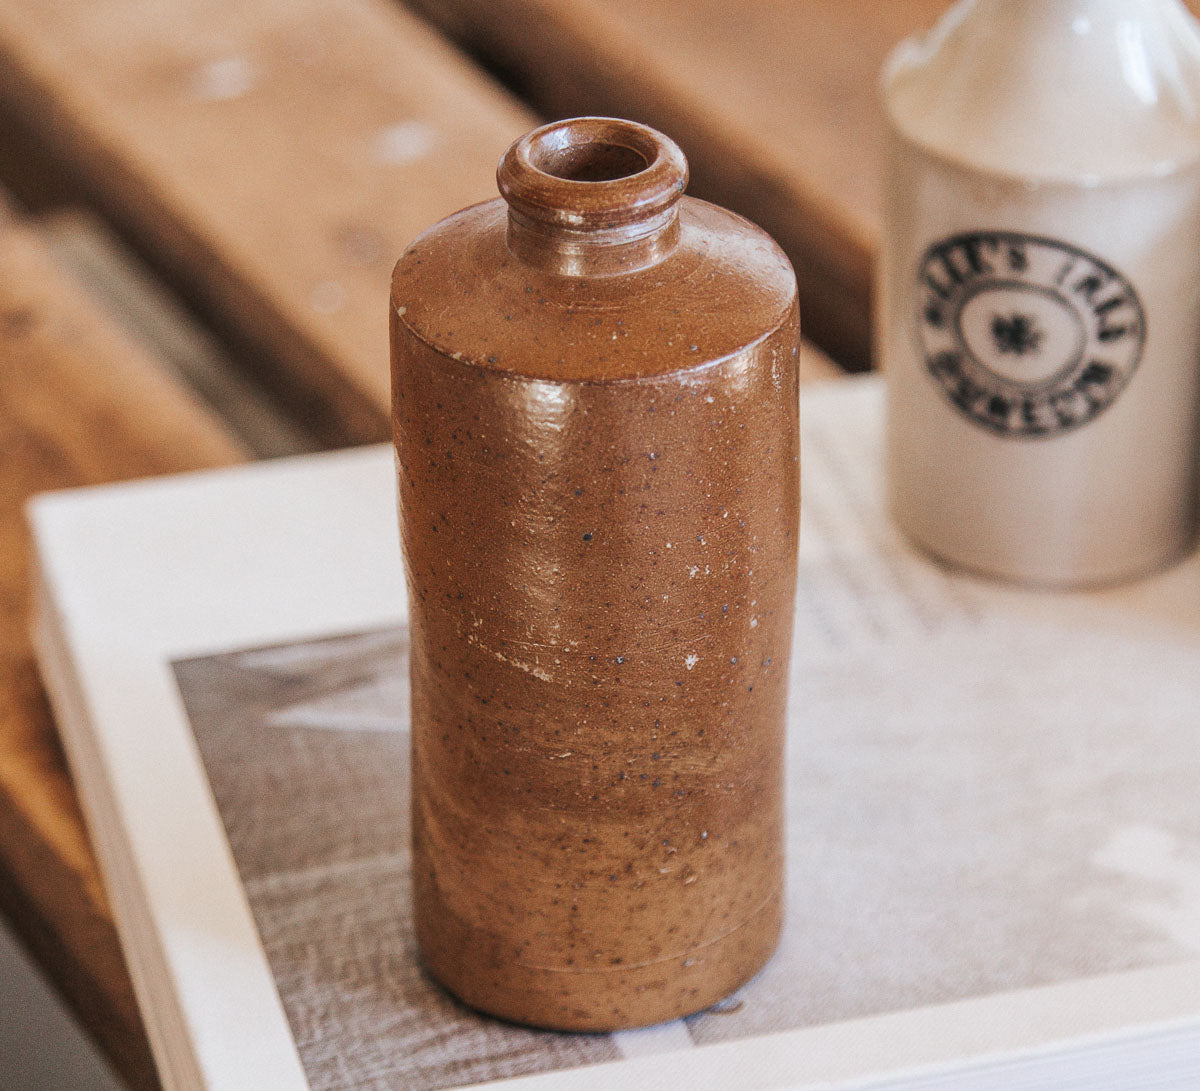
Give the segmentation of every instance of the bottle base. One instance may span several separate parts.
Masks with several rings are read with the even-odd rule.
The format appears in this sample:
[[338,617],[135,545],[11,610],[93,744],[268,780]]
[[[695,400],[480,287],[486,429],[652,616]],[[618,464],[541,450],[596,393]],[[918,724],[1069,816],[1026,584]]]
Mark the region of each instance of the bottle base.
[[548,1030],[578,1032],[608,1032],[645,1027],[681,1018],[712,1006],[749,981],[765,966],[777,947],[782,929],[783,897],[781,889],[736,928],[706,945],[644,964],[593,970],[529,965],[500,957],[503,942],[441,912],[435,927],[417,927],[423,967],[436,982],[470,1008],[505,1021]]

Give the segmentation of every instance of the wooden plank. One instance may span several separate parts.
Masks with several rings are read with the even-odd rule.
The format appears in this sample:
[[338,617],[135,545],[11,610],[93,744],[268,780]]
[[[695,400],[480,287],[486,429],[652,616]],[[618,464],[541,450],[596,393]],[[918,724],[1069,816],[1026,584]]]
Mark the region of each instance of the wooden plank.
[[7,218],[0,223],[0,417],[0,643],[0,904],[32,951],[133,1089],[154,1088],[156,1079],[102,887],[38,677],[29,643],[29,547],[21,510],[26,497],[44,489],[232,463],[246,453],[198,403],[169,380],[146,352],[122,335],[72,280],[53,265],[42,240],[27,228]]
[[876,100],[877,73],[888,51],[903,36],[936,20],[949,0],[763,0],[732,6],[716,0],[565,0],[407,0],[411,6],[514,80],[531,102],[546,114],[617,113],[655,124],[680,142],[692,165],[693,192],[738,210],[773,233],[791,257],[800,281],[804,332],[844,365],[861,368],[868,363],[871,267],[879,229],[880,117]]
[[806,341],[801,344],[800,367],[800,381],[803,383],[833,379],[846,374],[827,355],[810,343]]
[[46,147],[76,171],[93,198],[223,326],[265,348],[275,383],[310,428],[330,443],[374,439],[387,435],[386,297],[391,264],[410,238],[444,213],[494,194],[494,164],[509,140],[535,120],[414,18],[381,1],[177,0],[153,5],[137,0],[88,5],[72,0],[12,0],[0,9],[0,100],[46,138]]
[[416,18],[381,0],[110,0],[100,5],[71,0],[9,0],[0,7],[0,104],[26,123],[112,219],[224,326],[263,350],[264,365],[313,428],[333,442],[379,439],[387,434],[386,300],[391,266],[410,239],[443,214],[494,194],[494,165],[508,143],[535,119]]
[[251,379],[215,338],[199,326],[168,291],[98,218],[83,209],[69,208],[51,211],[35,220],[38,232],[47,240],[53,260],[79,280],[101,307],[156,356],[183,384],[191,388],[256,457],[279,457],[315,451],[321,444],[285,413],[278,400]]

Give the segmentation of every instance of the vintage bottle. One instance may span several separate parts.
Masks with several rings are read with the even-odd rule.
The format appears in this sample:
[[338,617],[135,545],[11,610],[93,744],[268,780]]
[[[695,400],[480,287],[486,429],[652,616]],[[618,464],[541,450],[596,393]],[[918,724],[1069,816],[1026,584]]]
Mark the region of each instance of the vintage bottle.
[[688,169],[679,148],[656,131],[620,119],[586,118],[545,125],[514,143],[497,169],[501,198],[466,209],[431,228],[399,259],[392,290],[393,401],[402,534],[411,608],[414,906],[419,949],[429,973],[471,1007],[518,1022],[559,1029],[607,1030],[667,1020],[709,1006],[755,974],[776,947],[783,907],[783,748],[798,534],[798,315],[792,267],[770,238],[742,218],[683,194]]
[[969,0],[955,6],[926,38],[901,45],[884,71],[883,96],[890,129],[876,350],[887,375],[887,475],[891,509],[902,530],[932,553],[964,568],[1015,581],[1060,587],[1101,584],[1149,572],[1180,556],[1194,542],[1197,518],[1197,432],[1200,359],[1200,39],[1193,17],[1175,0]]

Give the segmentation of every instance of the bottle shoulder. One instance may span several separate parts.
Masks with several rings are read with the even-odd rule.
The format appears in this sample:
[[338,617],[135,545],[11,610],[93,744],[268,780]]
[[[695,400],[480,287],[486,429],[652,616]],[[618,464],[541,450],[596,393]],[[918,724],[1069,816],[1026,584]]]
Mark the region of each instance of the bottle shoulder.
[[1200,26],[1178,0],[1045,0],[1040,3],[969,0],[956,5],[930,33],[900,44],[889,59],[880,82],[886,119],[900,137],[959,165],[1037,180],[1093,184],[1168,173],[1200,159]]
[[398,261],[392,281],[392,309],[407,331],[443,354],[492,369],[534,379],[594,381],[650,377],[706,365],[745,350],[787,321],[795,305],[797,284],[789,261],[769,235],[736,214],[687,196],[679,201],[680,236],[677,247],[659,263],[636,272],[604,276],[568,276],[543,272],[511,254],[506,241],[507,207],[502,199],[476,205],[445,219],[418,238]]

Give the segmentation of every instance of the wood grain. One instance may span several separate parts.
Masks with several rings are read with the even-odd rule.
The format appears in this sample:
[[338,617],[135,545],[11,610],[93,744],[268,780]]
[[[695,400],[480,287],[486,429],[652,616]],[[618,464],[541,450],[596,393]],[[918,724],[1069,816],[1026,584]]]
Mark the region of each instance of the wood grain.
[[45,489],[233,463],[245,452],[198,403],[167,379],[154,360],[117,330],[77,285],[53,265],[40,238],[10,218],[0,224],[0,476],[0,905],[83,1022],[133,1088],[155,1088],[154,1071],[97,869],[63,760],[29,646],[29,546],[21,509],[28,496]]
[[508,76],[546,114],[615,113],[651,123],[672,135],[688,154],[693,176],[692,192],[739,210],[774,234],[791,257],[800,281],[802,322],[807,335],[847,366],[868,364],[871,267],[880,225],[879,169],[880,119],[876,101],[877,73],[889,49],[906,34],[932,23],[948,7],[948,0],[755,0],[732,6],[713,0],[407,0],[411,6]]
[[97,217],[77,207],[55,210],[35,219],[36,230],[46,239],[55,262],[78,279],[109,315],[154,353],[179,381],[193,390],[256,457],[278,457],[310,452],[320,445],[284,412],[278,401],[253,381],[215,338],[197,323]]
[[508,143],[535,119],[416,17],[382,0],[112,0],[100,5],[66,0],[8,0],[0,9],[0,105],[20,119],[122,230],[225,329],[263,350],[258,359],[302,418],[330,442],[373,440],[387,435],[388,385],[386,303],[391,266],[411,237],[448,212],[495,194],[494,166]]

